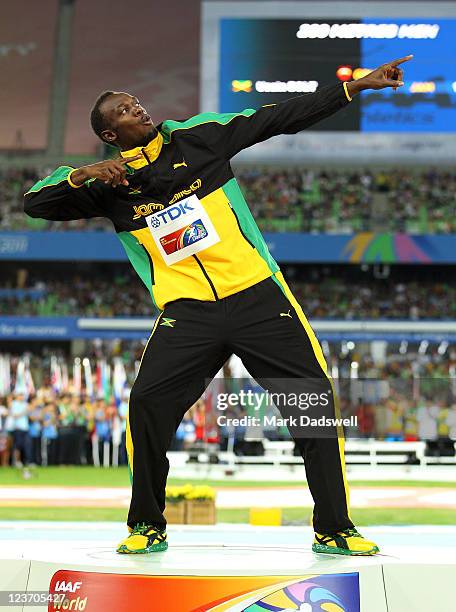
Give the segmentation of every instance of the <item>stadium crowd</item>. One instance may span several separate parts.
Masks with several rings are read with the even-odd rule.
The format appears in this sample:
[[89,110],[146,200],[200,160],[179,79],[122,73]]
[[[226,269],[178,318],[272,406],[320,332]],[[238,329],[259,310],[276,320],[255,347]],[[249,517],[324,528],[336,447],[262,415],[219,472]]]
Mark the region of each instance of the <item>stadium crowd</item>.
[[[427,454],[434,456],[454,456],[454,443],[456,439],[456,389],[449,373],[456,362],[453,352],[445,357],[434,352],[419,359],[410,355],[391,355],[380,365],[369,356],[358,357],[353,352],[337,359],[338,369],[337,383],[343,416],[358,416],[358,425],[346,431],[347,437],[405,441],[426,440]],[[0,465],[123,465],[127,461],[125,444],[129,389],[116,400],[113,395],[73,393],[71,383],[66,391],[57,392],[48,378],[28,397],[23,393],[12,392],[0,399]],[[231,360],[225,366],[200,400],[190,407],[177,431],[172,447],[175,451],[198,448],[227,450],[231,438],[235,454],[250,454],[250,447],[245,443],[249,428],[242,426],[231,427],[219,422],[218,394],[248,389],[261,393],[261,388]],[[254,406],[245,405],[224,409],[223,416],[259,415]],[[289,439],[284,426],[263,428],[263,436],[271,440]],[[352,378],[353,359],[357,359],[357,378]],[[265,407],[265,413],[271,414],[277,409],[273,405]],[[253,454],[260,454],[257,443]],[[334,367],[334,356],[328,361]]]
[[19,168],[15,169],[0,169],[0,231],[18,230],[35,231],[83,231],[88,230],[97,231],[112,231],[112,223],[105,219],[96,218],[89,221],[83,219],[74,221],[54,222],[36,218],[31,218],[24,214],[23,205],[23,195],[39,180],[52,172],[52,168]]
[[64,279],[56,272],[34,278],[25,269],[22,273],[16,273],[8,279],[2,280],[0,292],[0,315],[31,316],[95,316],[100,317],[123,316],[151,316],[154,311],[151,299],[144,285],[140,282],[132,269],[121,273],[110,274],[108,278],[93,273],[68,275],[68,268]]
[[[282,168],[257,168],[241,167],[236,174],[261,229],[273,232],[307,232],[348,233],[360,231],[383,231],[418,233],[452,233],[456,231],[456,171],[432,168],[424,170],[413,169],[361,170]],[[102,219],[56,222],[30,218],[23,214],[22,195],[40,178],[49,173],[52,169],[27,168],[0,170],[0,230],[89,230],[112,231],[112,223]]]
[[[102,398],[89,398],[87,394],[57,393],[47,384],[30,397],[22,393],[13,393],[0,399],[0,466],[17,465],[123,465],[127,464],[126,445],[126,421],[128,409],[128,395],[117,403],[112,396],[108,401]],[[214,419],[211,429],[203,400],[199,400],[187,413],[177,431],[172,450],[183,450],[195,443],[218,443],[220,438]]]
[[[413,280],[406,281],[390,279],[346,280],[335,274],[306,281],[295,279],[289,274],[290,286],[309,318],[348,319],[451,319],[456,317],[456,286],[450,280],[438,281],[430,279],[417,281]],[[142,316],[149,317],[154,314],[154,308],[147,291],[132,270],[121,272],[117,270],[106,275],[90,273],[78,274],[63,278],[57,273],[49,271],[48,275],[24,272],[18,287],[18,273],[2,279],[0,294],[0,315],[31,316],[92,316],[103,317],[126,316]]]
[[417,233],[453,233],[456,228],[455,214],[456,202],[455,196],[456,172],[432,169],[421,171],[411,171],[407,169],[381,170],[355,170],[261,169],[243,169],[237,174],[261,229],[267,231],[346,233],[361,231],[382,231]]

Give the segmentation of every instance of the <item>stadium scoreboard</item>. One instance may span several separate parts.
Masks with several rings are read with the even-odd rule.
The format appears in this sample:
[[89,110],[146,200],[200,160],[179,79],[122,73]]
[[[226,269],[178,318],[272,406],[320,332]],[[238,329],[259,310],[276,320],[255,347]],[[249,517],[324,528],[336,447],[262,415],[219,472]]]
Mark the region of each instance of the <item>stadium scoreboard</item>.
[[257,108],[265,104],[276,103],[301,93],[314,92],[324,85],[360,78],[386,61],[413,54],[415,59],[405,64],[405,85],[396,91],[390,89],[362,92],[347,108],[311,129],[321,131],[382,132],[456,132],[456,19],[393,18],[374,17],[359,19],[339,18],[335,19],[319,18],[220,18],[218,105],[220,112],[239,112],[246,108]]

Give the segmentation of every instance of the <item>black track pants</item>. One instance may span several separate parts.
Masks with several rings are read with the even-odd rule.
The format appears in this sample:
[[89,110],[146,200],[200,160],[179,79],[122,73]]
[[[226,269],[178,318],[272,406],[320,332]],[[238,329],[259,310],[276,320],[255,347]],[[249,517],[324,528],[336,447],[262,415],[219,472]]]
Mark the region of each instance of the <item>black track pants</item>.
[[[276,379],[318,379],[327,386],[326,365],[319,345],[301,309],[283,279],[281,272],[272,277],[236,294],[214,302],[181,300],[170,303],[157,320],[144,352],[137,378],[131,391],[127,432],[127,448],[132,479],[132,498],[128,518],[128,526],[141,522],[164,526],[165,488],[169,465],[166,455],[176,430],[186,411],[203,393],[208,380],[214,376],[233,353],[239,356],[248,370],[258,381]],[[315,530],[320,533],[330,533],[353,526],[349,517],[347,485],[345,479],[342,431],[332,437],[303,437],[291,430],[305,463],[307,479],[315,504],[313,521]],[[338,410],[331,395],[331,412],[337,416]]]

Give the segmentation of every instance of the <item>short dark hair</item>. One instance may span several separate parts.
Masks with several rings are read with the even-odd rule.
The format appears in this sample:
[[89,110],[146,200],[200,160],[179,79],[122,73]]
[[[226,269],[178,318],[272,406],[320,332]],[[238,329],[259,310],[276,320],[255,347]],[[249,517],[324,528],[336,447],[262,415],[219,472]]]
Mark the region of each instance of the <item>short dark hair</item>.
[[103,115],[100,110],[102,103],[109,97],[116,92],[110,91],[105,91],[99,95],[91,111],[90,118],[92,128],[95,133],[99,138],[103,140],[102,135],[103,130],[108,129]]

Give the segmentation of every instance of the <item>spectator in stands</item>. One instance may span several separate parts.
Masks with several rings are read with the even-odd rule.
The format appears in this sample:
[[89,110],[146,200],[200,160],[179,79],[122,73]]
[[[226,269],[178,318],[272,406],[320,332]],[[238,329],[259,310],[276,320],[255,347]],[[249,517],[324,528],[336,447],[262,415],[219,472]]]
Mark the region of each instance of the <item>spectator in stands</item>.
[[11,444],[11,440],[10,431],[8,428],[9,412],[5,398],[0,397],[0,466],[5,467],[9,465],[10,458]]
[[186,424],[183,419],[179,425],[176,432],[173,442],[171,445],[170,450],[175,451],[180,451],[184,450],[185,438],[186,430]]
[[[343,416],[358,415],[358,429],[346,432],[349,437],[374,437],[382,439],[414,441],[425,438],[428,442],[428,453],[438,456],[453,454],[453,442],[456,437],[456,408],[448,403],[452,388],[448,373],[455,360],[453,352],[441,354],[430,346],[426,354],[414,353],[410,346],[407,354],[399,355],[394,352],[386,355],[384,363],[374,362],[370,355],[339,354],[331,345],[332,365],[338,364],[339,372],[340,401]],[[119,464],[125,464],[126,420],[128,405],[126,396],[116,409],[114,402],[101,399],[92,402],[84,392],[81,396],[53,390],[46,378],[37,387],[35,396],[26,401],[23,395],[10,395],[0,403],[0,465],[8,465],[12,459],[10,451],[13,432],[18,426],[26,428],[30,444],[28,462],[40,464],[41,456],[43,464],[91,464],[94,459],[91,437],[95,430],[101,437],[97,452],[98,464],[108,461],[113,465],[119,447]],[[217,394],[227,392],[239,393],[240,389],[262,392],[261,388],[250,380],[248,372],[242,371],[243,378],[233,378],[232,364],[225,364],[224,371],[227,378],[217,378],[205,397],[190,409],[177,432],[173,450],[189,449],[196,443],[219,444],[222,450],[233,449],[240,454],[253,452],[243,441],[246,433],[244,428],[218,427],[216,401]],[[358,361],[360,378],[370,378],[362,384],[364,403],[354,406],[349,384],[344,388],[344,363],[350,364],[354,358]],[[123,344],[98,343],[94,354],[97,359],[111,348],[117,358],[120,353],[130,355],[130,359],[141,353],[142,342]],[[19,466],[23,461],[24,445],[19,439],[24,436],[20,433],[16,437],[15,459]],[[30,361],[38,371],[49,367],[49,355],[42,360],[37,356],[31,356]],[[288,433],[272,427],[262,434],[269,439],[283,439]],[[244,413],[237,407],[228,409],[224,414],[231,418],[240,418]],[[18,357],[12,357],[12,362],[17,364]],[[133,370],[129,374],[131,381],[135,374]],[[103,457],[106,442],[108,453]],[[68,388],[74,389],[71,380]],[[417,403],[412,397],[420,397]]]
[[126,446],[126,432],[128,409],[128,403],[124,397],[120,402],[117,409],[120,422],[121,435],[120,454],[119,461],[120,465],[127,465],[128,461],[127,459]]
[[[357,420],[358,428],[352,433],[355,437],[366,438],[375,437],[375,410],[371,403],[359,403],[354,414],[357,416]],[[349,437],[348,432],[347,433],[347,437]]]
[[[450,278],[447,282],[437,282],[432,278],[420,281],[408,280],[404,282],[387,279],[367,279],[362,282],[358,280],[338,278],[335,272],[330,276],[314,271],[312,277],[302,280],[295,278],[290,282],[291,288],[311,318],[368,319],[372,318],[401,319],[452,319],[456,317],[456,287]],[[79,274],[64,280],[42,274],[36,276],[26,272],[27,284],[19,288],[16,281],[8,277],[4,280],[5,288],[0,289],[0,314],[14,314],[20,316],[151,316],[154,306],[137,279],[128,273],[118,273],[113,280],[96,277],[83,277]],[[293,269],[289,268],[289,276],[293,279]]]
[[450,439],[453,443],[453,447],[454,449],[454,444],[456,441],[456,403],[453,403],[450,410],[448,415],[447,422],[449,430],[448,434]]
[[77,465],[83,464],[87,464],[87,457],[85,453],[88,423],[88,418],[86,406],[79,397],[74,396],[71,403],[71,408],[74,413],[74,417],[73,426],[75,439],[74,442],[74,460]]
[[454,444],[450,437],[450,424],[451,420],[450,418],[451,408],[447,406],[443,400],[440,404],[440,408],[437,420],[438,450],[438,456],[443,457],[453,457],[455,454]]
[[77,430],[74,425],[75,414],[74,410],[75,406],[72,403],[69,395],[63,394],[58,403],[58,463],[64,465],[75,464],[77,460],[76,452],[77,448]]
[[43,412],[43,419],[42,432],[44,452],[44,465],[56,465],[58,458],[58,435],[57,424],[58,422],[57,407],[54,402],[49,402],[45,404]]
[[399,395],[393,390],[391,390],[391,396],[385,401],[386,413],[386,423],[385,440],[390,441],[403,441],[403,430],[404,408]]
[[42,431],[42,420],[43,406],[38,398],[35,398],[30,401],[28,413],[29,425],[29,433],[31,441],[31,453],[30,460],[31,464],[40,465],[42,464],[42,439],[41,435]]
[[431,456],[438,456],[438,446],[437,442],[438,436],[438,427],[439,407],[432,399],[427,399],[419,405],[417,413],[419,435],[420,439],[426,441],[426,455]]
[[103,399],[98,399],[95,404],[94,414],[95,424],[95,434],[94,439],[96,448],[95,453],[102,453],[102,458],[99,463],[103,463],[111,442],[112,436],[112,432],[110,420],[110,415]]
[[205,440],[207,444],[214,445],[218,444],[220,441],[218,428],[217,423],[217,416],[214,412],[210,411],[206,413],[206,420],[205,427],[206,425],[205,434]]
[[[394,168],[387,171],[371,169],[349,170],[345,169],[261,168],[246,167],[238,170],[237,175],[241,186],[252,203],[252,210],[261,229],[268,231],[348,233],[360,231],[390,231],[414,233],[455,233],[456,222],[454,194],[456,190],[456,174],[455,170]],[[22,195],[42,176],[48,173],[48,169],[38,168],[0,170],[0,230],[84,230],[89,228],[86,220],[55,222],[23,216]],[[112,231],[112,224],[104,219],[95,219],[90,222],[90,230]]]
[[183,433],[183,448],[184,450],[192,446],[196,442],[195,424],[193,420],[193,411],[189,410],[185,415],[182,421]]
[[203,399],[199,399],[192,408],[192,416],[193,422],[195,426],[195,442],[203,442],[205,439],[205,434],[206,416],[205,412],[206,410],[205,403]]
[[15,466],[29,465],[31,454],[31,440],[29,435],[28,410],[28,405],[26,400],[24,394],[20,393],[13,396],[10,405],[10,412],[13,422],[13,461]]
[[404,415],[404,440],[408,442],[413,442],[419,440],[418,433],[418,424],[417,407],[415,401],[411,401],[408,406],[405,414]]

